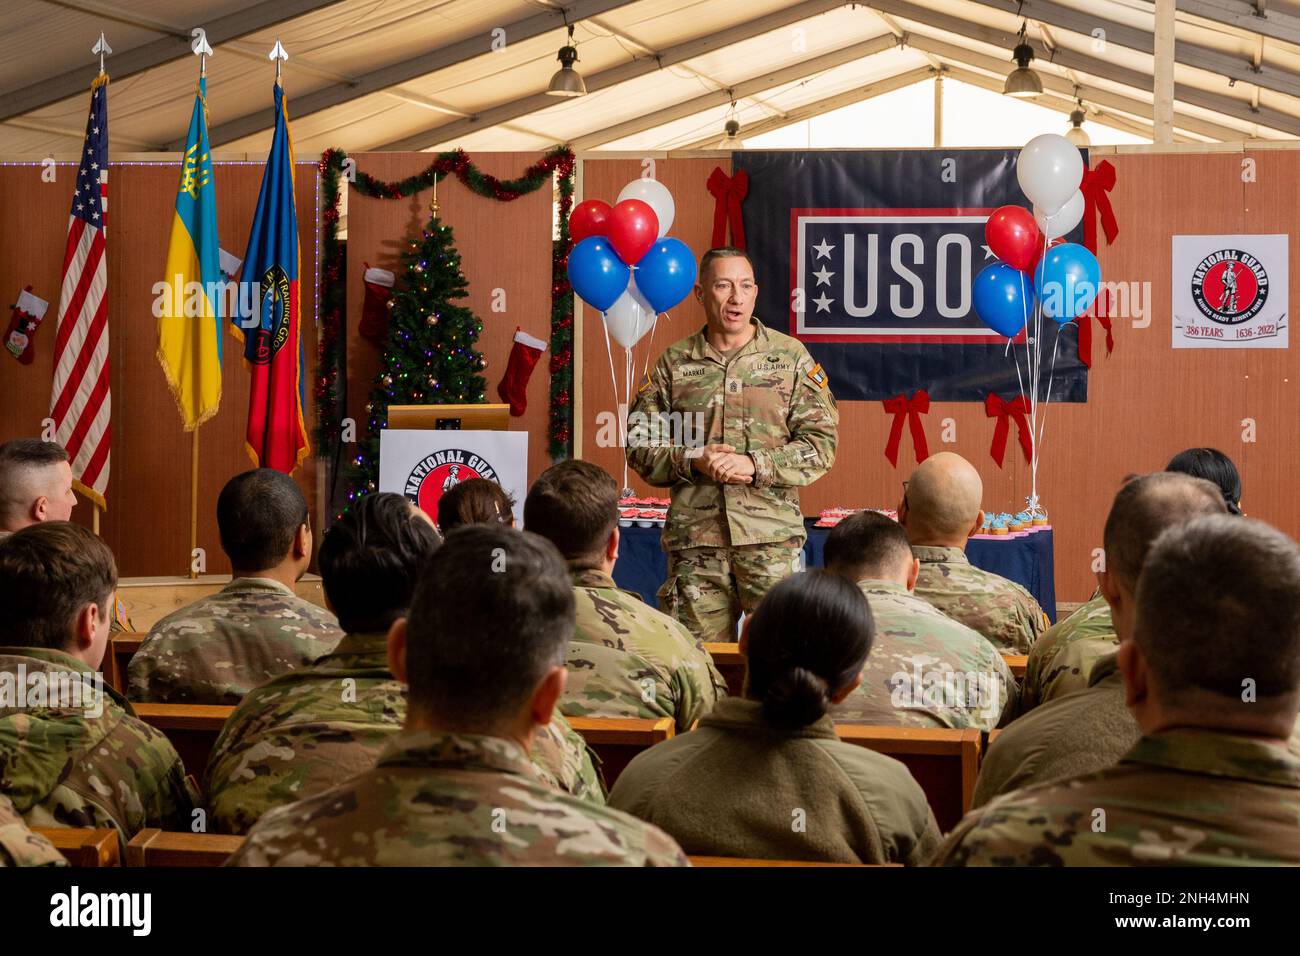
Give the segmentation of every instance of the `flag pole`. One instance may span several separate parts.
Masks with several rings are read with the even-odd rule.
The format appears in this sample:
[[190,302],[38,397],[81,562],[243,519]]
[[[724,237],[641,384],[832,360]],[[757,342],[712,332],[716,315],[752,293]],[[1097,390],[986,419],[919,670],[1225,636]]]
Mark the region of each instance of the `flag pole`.
[[197,547],[198,470],[199,458],[199,430],[197,426],[192,433],[190,499],[190,551],[189,578],[194,579],[198,577],[194,558]]
[[92,531],[96,536],[100,536],[100,508],[98,504],[92,501]]

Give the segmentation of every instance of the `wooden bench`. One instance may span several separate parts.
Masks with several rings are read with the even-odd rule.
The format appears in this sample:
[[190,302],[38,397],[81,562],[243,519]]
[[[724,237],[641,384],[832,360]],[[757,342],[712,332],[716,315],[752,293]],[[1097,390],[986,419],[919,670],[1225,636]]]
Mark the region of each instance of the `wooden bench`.
[[742,696],[746,665],[738,649],[738,644],[734,642],[704,642],[703,647],[710,655],[716,668],[727,683],[728,693],[732,696]]
[[1004,655],[1004,660],[1017,681],[1023,681],[1027,667],[1027,655]]
[[115,829],[51,828],[31,828],[34,832],[48,839],[65,858],[72,867],[116,867],[121,865],[119,832]]
[[567,717],[567,721],[573,729],[583,737],[588,747],[599,760],[600,770],[607,789],[611,788],[628,763],[643,750],[674,736],[676,723],[669,717],[655,719],[633,718]]
[[202,781],[211,752],[226,721],[235,709],[230,705],[209,705],[133,703],[136,716],[164,733],[179,754],[187,772]]
[[243,844],[244,837],[235,835],[176,832],[168,832],[148,827],[138,832],[126,845],[126,865],[132,867],[218,867]]
[[835,729],[841,740],[890,756],[906,765],[926,795],[941,831],[950,831],[971,807],[981,752],[981,732],[973,729],[891,727],[838,724]]
[[105,681],[110,686],[125,696],[127,695],[127,669],[130,660],[148,635],[140,632],[120,632],[110,636],[110,642],[101,666]]

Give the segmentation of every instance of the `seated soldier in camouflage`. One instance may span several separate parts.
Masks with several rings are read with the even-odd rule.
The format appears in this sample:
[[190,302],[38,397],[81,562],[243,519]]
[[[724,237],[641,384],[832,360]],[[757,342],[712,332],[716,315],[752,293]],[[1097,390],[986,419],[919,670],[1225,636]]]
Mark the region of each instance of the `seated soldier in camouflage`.
[[540,779],[529,756],[536,732],[549,724],[567,678],[564,661],[574,622],[574,599],[563,560],[553,546],[538,536],[497,525],[471,525],[454,530],[420,571],[408,617],[395,623],[389,634],[389,662],[395,676],[409,683],[409,699],[405,730],[390,741],[372,769],[320,794],[264,814],[228,865],[567,865],[686,865],[681,849],[664,833],[622,813],[559,793]]
[[1118,764],[1095,772],[1010,793],[967,815],[935,857],[947,865],[1159,865],[1228,866],[1300,863],[1300,758],[1286,747],[1300,708],[1300,547],[1284,534],[1257,521],[1221,514],[1196,519],[1165,531],[1153,545],[1139,576],[1131,637],[1122,641],[1117,657],[1127,704],[1143,734]]
[[45,837],[30,830],[7,797],[0,795],[0,867],[51,866],[67,866],[66,860],[54,845]]
[[748,661],[744,698],[725,697],[693,732],[676,736],[635,756],[611,790],[610,804],[664,828],[689,854],[819,862],[923,864],[939,844],[940,834],[924,794],[905,766],[891,758],[839,740],[828,711],[854,693],[873,645],[872,610],[860,590],[837,574],[819,569],[787,577],[770,589],[744,627],[738,648]]
[[105,684],[97,671],[106,650],[109,631],[108,615],[117,581],[115,561],[107,546],[86,528],[62,521],[48,521],[25,528],[0,542],[0,607],[5,607],[5,629],[0,659],[0,697],[0,789],[31,827],[116,828],[124,842],[144,827],[188,831],[195,799],[176,751],[161,733],[134,717],[128,702]]
[[965,459],[953,453],[942,452],[927,458],[904,484],[904,493],[898,508],[898,519],[906,530],[920,568],[915,594],[948,616],[982,634],[1005,655],[1025,654],[1050,622],[1035,599],[1021,585],[972,565],[965,554],[965,542],[983,524],[982,483],[978,473]]
[[[1015,720],[991,744],[981,764],[973,801],[977,807],[1000,794],[1034,784],[1090,772],[1116,763],[1138,739],[1138,728],[1124,703],[1123,683],[1117,667],[1117,650],[1121,639],[1128,640],[1132,634],[1134,598],[1141,569],[1153,542],[1166,530],[1197,517],[1225,513],[1224,505],[1211,483],[1183,475],[1159,472],[1130,479],[1116,495],[1104,527],[1105,569],[1097,574],[1106,608],[1105,621],[1116,635],[1110,654],[1089,661],[1087,683],[1077,692],[1058,696]],[[1045,687],[1057,685],[1055,668],[1068,666],[1060,662],[1047,669]],[[1048,658],[1064,662],[1071,647],[1087,647],[1086,640],[1076,640],[1062,654]],[[1043,640],[1054,636],[1050,630]]]
[[[402,495],[383,493],[366,495],[326,533],[319,556],[325,596],[347,634],[333,652],[311,665],[289,672],[249,692],[227,722],[209,760],[205,789],[215,831],[244,834],[268,810],[318,793],[373,767],[380,752],[401,730],[407,714],[406,688],[389,670],[386,636],[392,624],[407,613],[417,573],[441,542],[429,518]],[[538,731],[532,754],[538,773],[559,789],[601,804],[604,800],[592,761],[583,741],[558,712],[550,725]]]
[[553,542],[569,564],[577,603],[576,625],[568,656],[569,679],[559,707],[568,716],[674,718],[679,731],[686,731],[726,693],[726,685],[709,656],[681,623],[645,604],[639,595],[618,589],[611,575],[619,553],[619,489],[613,478],[597,465],[577,459],[554,464],[533,484],[525,502],[525,527]]
[[993,729],[1013,710],[1016,682],[1002,655],[984,636],[949,618],[913,594],[919,569],[902,526],[884,514],[866,511],[850,515],[833,528],[825,541],[824,560],[828,569],[857,584],[869,601],[875,626],[875,640],[858,688],[830,711],[835,723]]
[[311,564],[312,540],[307,505],[293,478],[272,469],[260,468],[235,476],[223,488],[216,506],[221,544],[233,567],[232,581],[219,592],[170,614],[158,621],[128,664],[128,692],[132,700],[158,703],[237,704],[249,690],[285,672],[309,664],[333,650],[343,635],[333,614],[295,594],[294,586]]

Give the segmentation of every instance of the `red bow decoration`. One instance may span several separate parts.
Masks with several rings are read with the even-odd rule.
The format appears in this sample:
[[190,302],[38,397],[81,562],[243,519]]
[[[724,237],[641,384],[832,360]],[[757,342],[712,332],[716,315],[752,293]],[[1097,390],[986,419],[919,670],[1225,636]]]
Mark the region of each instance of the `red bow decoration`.
[[1019,442],[1027,462],[1032,464],[1032,430],[1026,417],[1030,409],[1029,403],[1024,395],[1019,395],[1010,402],[1006,402],[998,394],[988,393],[985,400],[986,416],[998,418],[990,451],[991,457],[999,467],[1003,467],[1009,428],[1009,419],[1014,419],[1017,424]]
[[[1084,227],[1084,246],[1096,256],[1098,249],[1097,222],[1098,215],[1108,244],[1113,244],[1119,233],[1119,228],[1108,194],[1116,182],[1116,170],[1108,160],[1102,160],[1092,169],[1085,169],[1080,186],[1085,202]],[[1086,314],[1078,317],[1078,357],[1086,367],[1091,368],[1092,336],[1091,320],[1095,317],[1106,333],[1106,351],[1109,356],[1114,348],[1113,330],[1109,316],[1109,296],[1100,289],[1095,303]]]
[[928,446],[920,415],[928,413],[930,406],[930,398],[924,389],[915,392],[909,400],[904,393],[882,402],[885,411],[894,415],[885,455],[896,468],[904,421],[906,417],[912,437],[916,462],[921,464],[928,456]]
[[749,190],[748,172],[742,169],[730,177],[719,167],[715,167],[707,181],[707,189],[715,198],[714,220],[712,238],[712,248],[726,246],[726,233],[729,224],[732,237],[732,246],[743,251],[747,247],[740,205]]
[[1114,343],[1112,323],[1109,317],[1109,293],[1104,289],[1099,291],[1097,298],[1087,312],[1077,318],[1078,333],[1078,355],[1081,361],[1087,368],[1091,369],[1092,329],[1092,319],[1095,318],[1105,332],[1106,353],[1108,357],[1113,351]]

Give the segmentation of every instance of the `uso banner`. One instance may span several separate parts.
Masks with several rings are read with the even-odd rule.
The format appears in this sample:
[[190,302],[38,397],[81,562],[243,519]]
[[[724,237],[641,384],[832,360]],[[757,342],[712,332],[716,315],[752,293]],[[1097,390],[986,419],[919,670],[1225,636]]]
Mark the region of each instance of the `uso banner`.
[[[1015,180],[1016,149],[733,152],[733,170],[749,173],[749,191],[743,207],[745,233],[759,288],[756,316],[800,339],[828,372],[836,399],[874,401],[922,388],[936,401],[982,402],[990,391],[1006,396],[1020,392],[1015,360],[1004,338],[984,325],[973,310],[971,291],[973,276],[997,259],[984,243],[984,224],[990,212],[1007,203],[1030,206]],[[1058,401],[1087,401],[1087,371],[1077,357],[1077,328],[1045,319],[1040,397]],[[1023,332],[1013,345],[1024,377],[1026,341]],[[1065,238],[1081,242],[1081,226]]]

